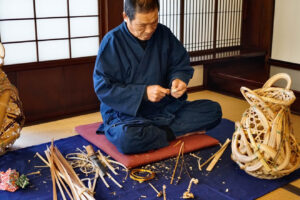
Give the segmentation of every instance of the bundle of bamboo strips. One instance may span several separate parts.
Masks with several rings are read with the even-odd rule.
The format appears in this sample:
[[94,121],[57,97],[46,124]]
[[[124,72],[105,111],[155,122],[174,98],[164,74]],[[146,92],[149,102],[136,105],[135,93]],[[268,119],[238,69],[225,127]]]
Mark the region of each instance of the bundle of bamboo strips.
[[[88,188],[84,185],[75,172],[72,167],[68,162],[62,155],[58,149],[58,148],[54,146],[52,141],[51,146],[45,152],[48,162],[42,156],[37,153],[39,157],[46,165],[50,167],[51,174],[53,186],[53,200],[57,200],[56,183],[64,200],[66,199],[64,191],[67,193],[70,199],[81,200],[94,200],[93,193],[94,193],[95,181],[92,188]],[[96,176],[97,178],[97,173]],[[96,182],[96,177],[95,180]]]
[[[300,149],[293,134],[290,116],[290,105],[296,100],[292,90],[290,90],[291,82],[289,75],[281,73],[272,77],[264,84],[263,88],[257,89],[253,91],[245,87],[241,87],[241,92],[250,105],[250,107],[244,113],[241,122],[236,122],[236,129],[232,139],[232,159],[244,170],[249,174],[256,177],[264,179],[275,179],[289,174],[298,168],[300,163]],[[286,80],[287,84],[286,88],[272,87],[271,86],[280,79]]]

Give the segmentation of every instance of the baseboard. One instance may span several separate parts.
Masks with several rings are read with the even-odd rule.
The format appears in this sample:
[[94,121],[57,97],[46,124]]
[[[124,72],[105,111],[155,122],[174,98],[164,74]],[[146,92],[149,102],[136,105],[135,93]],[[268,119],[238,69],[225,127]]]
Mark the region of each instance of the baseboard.
[[187,88],[187,93],[192,93],[201,91],[205,89],[204,86],[193,86],[195,87],[191,87]]
[[295,114],[300,115],[300,91],[293,91],[295,95],[296,99],[294,103],[292,104],[291,109],[292,113]]
[[296,70],[300,70],[300,64],[288,62],[279,60],[271,59],[269,59],[268,62],[269,65],[277,66],[283,68],[293,69]]

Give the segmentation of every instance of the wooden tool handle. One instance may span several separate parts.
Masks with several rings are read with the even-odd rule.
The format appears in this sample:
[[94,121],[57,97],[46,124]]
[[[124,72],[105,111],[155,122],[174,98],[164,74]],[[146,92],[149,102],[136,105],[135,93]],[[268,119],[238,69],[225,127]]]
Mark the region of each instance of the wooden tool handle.
[[85,147],[85,148],[87,152],[88,156],[92,156],[96,153],[95,152],[92,146],[92,145],[89,145]]

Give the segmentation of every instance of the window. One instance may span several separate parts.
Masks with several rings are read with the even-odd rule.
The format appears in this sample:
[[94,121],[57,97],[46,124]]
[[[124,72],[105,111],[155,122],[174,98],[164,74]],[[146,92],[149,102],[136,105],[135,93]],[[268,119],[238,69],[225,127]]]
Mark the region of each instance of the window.
[[241,34],[242,12],[243,0],[161,0],[160,3],[161,6],[160,11],[159,22],[169,27],[177,37],[184,45],[189,52],[198,54],[203,54],[209,52],[215,52],[222,49],[237,47],[241,45]]
[[99,43],[99,21],[98,0],[9,0],[0,0],[0,38],[6,50],[5,65],[24,63],[37,62],[62,59],[69,59],[81,57],[94,56],[97,54]]

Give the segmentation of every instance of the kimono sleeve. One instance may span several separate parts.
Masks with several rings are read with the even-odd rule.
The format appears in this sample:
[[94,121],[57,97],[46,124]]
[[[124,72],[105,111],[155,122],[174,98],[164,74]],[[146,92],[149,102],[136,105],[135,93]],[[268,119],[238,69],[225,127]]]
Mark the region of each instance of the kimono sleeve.
[[188,85],[190,79],[192,78],[194,70],[191,66],[190,64],[190,60],[188,52],[186,50],[179,40],[170,32],[169,41],[170,39],[170,47],[168,65],[168,71],[169,85],[171,85],[173,80],[178,78],[184,82]]
[[132,116],[136,116],[143,97],[145,91],[146,85],[136,84],[125,84],[126,73],[122,65],[122,61],[123,55],[118,52],[118,46],[114,44],[113,39],[111,38],[104,38],[101,44],[98,55],[97,57],[93,75],[94,87],[96,94],[99,100],[103,103],[115,110]]

